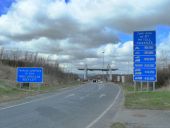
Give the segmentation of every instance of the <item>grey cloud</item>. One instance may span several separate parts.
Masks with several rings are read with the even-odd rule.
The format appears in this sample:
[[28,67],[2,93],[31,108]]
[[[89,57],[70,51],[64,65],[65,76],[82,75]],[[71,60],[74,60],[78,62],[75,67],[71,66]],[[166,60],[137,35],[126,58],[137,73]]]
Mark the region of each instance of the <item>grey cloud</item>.
[[27,33],[19,34],[7,34],[5,35],[13,40],[20,41],[29,41],[34,39],[38,39],[42,37],[45,37],[51,39],[57,39],[59,40],[64,39],[70,37],[79,31],[79,23],[75,20],[70,17],[63,17],[59,19],[55,20],[51,20],[44,16],[45,17],[41,17],[41,19],[35,19],[35,21],[33,21],[35,24],[35,28],[32,28],[32,26],[26,26],[25,29],[29,29],[26,31],[28,31]]
[[[152,30],[156,29],[156,26],[159,25],[170,25],[170,17],[168,16],[168,12],[170,12],[170,7],[169,9],[170,1],[168,0],[163,0],[165,1],[161,3],[163,4],[160,4],[149,9],[150,8],[142,8],[145,9],[145,13],[142,13],[138,15],[133,14],[135,10],[123,11],[119,15],[119,17],[112,19],[112,17],[106,21],[109,25],[110,23],[110,27],[118,30],[124,32],[129,33],[133,33],[133,31],[142,30],[148,30],[148,29]],[[123,8],[122,10],[124,10]]]
[[113,43],[117,43],[119,40],[118,36],[116,36],[116,34],[112,32],[109,32],[105,31],[105,26],[100,27],[96,28],[91,28],[87,30],[82,31],[82,32],[77,34],[74,36],[70,38],[70,42],[74,43],[78,43],[82,45],[83,46],[85,47],[83,48],[95,48],[100,46],[103,45],[107,44],[111,42]]

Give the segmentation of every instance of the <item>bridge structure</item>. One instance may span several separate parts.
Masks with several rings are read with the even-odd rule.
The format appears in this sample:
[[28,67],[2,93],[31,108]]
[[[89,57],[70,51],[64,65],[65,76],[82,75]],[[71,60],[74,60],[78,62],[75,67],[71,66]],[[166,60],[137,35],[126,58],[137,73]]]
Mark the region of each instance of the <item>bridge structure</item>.
[[78,68],[78,70],[83,70],[84,72],[84,80],[87,80],[88,78],[88,71],[99,71],[106,72],[108,78],[106,78],[110,81],[112,81],[112,71],[115,71],[119,69],[115,68],[111,68],[110,64],[108,64],[107,68],[88,68],[87,63],[84,68]]

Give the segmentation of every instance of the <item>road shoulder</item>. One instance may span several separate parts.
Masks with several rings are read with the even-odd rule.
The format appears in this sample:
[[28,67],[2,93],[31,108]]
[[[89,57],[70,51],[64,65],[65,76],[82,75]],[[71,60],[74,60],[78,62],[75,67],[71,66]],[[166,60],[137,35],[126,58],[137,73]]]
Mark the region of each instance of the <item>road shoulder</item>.
[[126,125],[127,128],[170,128],[170,123],[169,125],[170,119],[170,111],[166,110],[150,110],[142,109],[144,110],[134,109],[136,110],[132,109],[121,108],[117,113],[114,119],[114,122],[120,122]]
[[169,125],[170,120],[169,99],[169,92],[165,91],[149,92],[133,92],[133,87],[127,88],[124,87],[124,99],[123,104],[119,110],[116,114],[114,119],[113,124],[116,123],[120,123],[125,125],[126,127],[127,128],[170,128],[170,123]]

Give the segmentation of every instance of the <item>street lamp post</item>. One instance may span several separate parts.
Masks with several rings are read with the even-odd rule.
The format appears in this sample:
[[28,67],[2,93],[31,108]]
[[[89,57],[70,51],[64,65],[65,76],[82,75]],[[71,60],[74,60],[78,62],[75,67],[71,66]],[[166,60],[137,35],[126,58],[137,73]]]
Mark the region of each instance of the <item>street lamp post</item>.
[[103,50],[102,54],[103,52],[103,68],[102,72],[103,76],[103,82],[104,80],[104,54],[105,52]]

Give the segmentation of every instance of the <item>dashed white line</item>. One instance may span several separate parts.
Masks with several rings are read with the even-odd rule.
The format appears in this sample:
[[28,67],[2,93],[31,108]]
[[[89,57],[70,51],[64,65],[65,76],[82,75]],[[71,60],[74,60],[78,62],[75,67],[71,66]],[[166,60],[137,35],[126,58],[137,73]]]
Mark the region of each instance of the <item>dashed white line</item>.
[[89,94],[88,94],[84,96],[81,96],[80,99],[82,100],[89,96]]
[[90,128],[96,124],[109,110],[113,107],[116,102],[116,100],[117,100],[119,96],[121,91],[120,87],[119,86],[119,91],[112,104],[102,113],[94,120],[87,126],[84,128]]
[[70,94],[66,96],[64,97],[67,98],[75,96],[75,94]]
[[101,98],[106,96],[106,94],[102,94],[98,97]]

